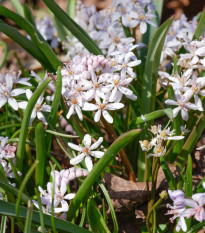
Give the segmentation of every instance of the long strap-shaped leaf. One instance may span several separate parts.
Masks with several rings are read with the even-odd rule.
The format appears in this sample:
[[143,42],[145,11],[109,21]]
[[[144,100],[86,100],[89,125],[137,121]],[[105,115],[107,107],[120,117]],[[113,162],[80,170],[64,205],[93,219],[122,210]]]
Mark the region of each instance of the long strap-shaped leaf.
[[155,106],[155,101],[154,101],[156,97],[155,95],[156,91],[156,80],[158,76],[158,72],[160,60],[160,57],[164,42],[170,26],[173,20],[173,18],[169,19],[162,25],[159,28],[156,32],[149,47],[148,53],[146,61],[145,70],[143,81],[142,99],[142,103],[146,103],[147,104],[142,104],[142,112],[143,114],[152,112],[154,110]]
[[43,53],[47,59],[53,67],[54,68],[53,71],[57,70],[58,66],[62,66],[62,63],[60,62],[51,48],[38,31],[30,22],[21,16],[12,11],[1,5],[0,6],[0,14],[16,23],[16,24],[24,30],[26,31],[33,41],[39,48]]
[[48,79],[45,79],[33,94],[29,101],[26,109],[25,112],[21,127],[18,146],[16,156],[17,154],[17,166],[21,172],[21,170],[22,170],[24,154],[25,150],[25,146],[26,138],[28,130],[29,123],[31,115],[31,114],[36,103],[41,94],[51,80],[51,78],[46,78]]
[[20,33],[14,28],[6,24],[2,23],[0,23],[0,31],[7,35],[8,37],[12,39],[16,42],[23,48],[31,55],[40,62],[43,66],[49,68],[47,69],[51,70],[53,69],[49,62],[48,62],[46,58],[41,51],[32,41],[28,39]]
[[205,31],[205,10],[204,10],[200,18],[200,19],[199,23],[194,34],[193,39],[199,39],[200,35],[201,37]]
[[[167,108],[167,109],[158,110],[150,113],[143,116],[145,118],[146,122],[148,122],[156,119],[165,115],[166,115],[171,119],[173,119],[173,112],[171,108]],[[131,129],[135,127],[139,124],[144,123],[144,119],[142,119],[142,117],[138,117],[137,118],[132,120],[130,123],[129,128]]]
[[50,0],[43,0],[43,1],[47,6],[59,20],[80,42],[86,47],[88,51],[96,55],[104,54],[102,52],[96,44],[82,28],[73,20],[54,2],[56,1]]
[[203,114],[202,114],[193,129],[186,141],[179,156],[178,156],[176,161],[177,161],[178,166],[182,168],[185,166],[188,156],[193,150],[196,144],[199,139],[205,128],[205,115]]
[[[89,233],[91,232],[87,230],[69,222],[56,218],[54,218],[55,222],[56,229],[60,232],[64,233],[62,232],[69,233],[67,232],[74,233]],[[0,214],[2,215],[16,217],[15,209],[15,205],[4,201],[0,200]],[[32,222],[34,222],[40,225],[40,221],[39,212],[37,211],[33,211]],[[50,228],[52,228],[51,220],[51,216],[44,214],[44,221],[46,226]],[[19,217],[25,219],[26,217],[27,208],[21,207],[20,206],[19,213]]]
[[130,142],[143,130],[139,129],[136,129],[138,130],[132,130],[120,136],[108,149],[103,156],[94,167],[86,179],[80,187],[75,197],[71,203],[68,213],[68,219],[71,220],[74,216],[81,203],[85,198],[91,187],[93,185],[100,175],[108,165],[117,153],[122,149]]

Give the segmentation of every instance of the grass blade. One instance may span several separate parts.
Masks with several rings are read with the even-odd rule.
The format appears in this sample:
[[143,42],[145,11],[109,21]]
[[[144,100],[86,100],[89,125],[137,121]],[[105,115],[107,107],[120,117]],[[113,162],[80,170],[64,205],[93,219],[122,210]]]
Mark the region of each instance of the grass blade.
[[23,7],[20,1],[18,0],[10,0],[10,1],[15,9],[17,13],[23,17],[24,16],[24,12]]
[[46,58],[41,51],[35,44],[20,33],[14,28],[10,26],[3,23],[0,23],[0,31],[7,35],[10,38],[16,42],[23,48],[31,55],[40,62],[43,66],[49,68],[47,69],[51,70],[53,69],[50,64],[51,63],[48,63]]
[[192,189],[193,185],[192,178],[192,159],[190,155],[188,157],[188,162],[186,172],[186,177],[185,175],[186,180],[185,185],[185,195],[189,197],[192,197]]
[[47,157],[46,151],[45,138],[45,133],[44,129],[43,124],[42,122],[39,122],[36,127],[35,130],[36,148],[36,160],[40,161],[39,162],[36,168],[35,178],[36,184],[36,186],[39,186],[44,187],[45,168],[45,165]]
[[70,220],[71,221],[80,205],[84,200],[92,185],[93,185],[100,175],[115,156],[122,149],[138,135],[143,130],[139,129],[135,129],[137,130],[133,130],[126,132],[128,133],[123,134],[115,140],[112,145],[108,148],[104,155],[98,162],[91,171],[86,179],[80,187],[75,197],[71,203],[68,213],[68,220]]
[[1,59],[0,66],[0,71],[1,69],[4,65],[6,61],[8,53],[8,48],[5,42],[4,41],[0,41],[0,47],[3,47],[4,51],[3,58]]
[[[173,118],[173,112],[171,108],[167,108],[167,109],[158,110],[148,114],[145,114],[144,116],[146,120],[146,122],[148,122],[156,119],[165,115],[167,115],[170,119],[171,121]],[[142,117],[136,117],[138,118],[134,119],[130,122],[129,129],[133,129],[135,127],[139,124],[144,123],[144,119],[143,121]]]
[[[89,233],[91,232],[87,230],[69,222],[57,218],[53,218],[55,219],[55,225],[57,230],[62,233]],[[0,214],[3,215],[7,216],[16,217],[15,206],[14,204],[10,203],[0,200]],[[37,223],[35,224],[40,224],[40,220],[39,213],[38,211],[33,211],[32,222]],[[45,223],[45,227],[46,226],[50,228],[52,227],[51,222],[51,216],[44,214],[43,213]],[[27,210],[25,207],[20,207],[19,210],[19,217],[25,219]]]
[[205,115],[203,114],[201,114],[201,115],[196,123],[196,124],[193,128],[182,149],[181,152],[177,158],[176,162],[179,167],[182,168],[184,167],[187,160],[188,156],[192,152],[194,148],[205,128]]
[[43,0],[43,1],[47,6],[59,20],[80,42],[86,47],[89,52],[95,54],[93,55],[98,55],[103,54],[102,52],[95,43],[83,29],[73,20],[54,2],[56,1],[50,0]]
[[28,33],[32,40],[36,45],[42,51],[45,56],[47,61],[53,66],[53,71],[57,70],[58,66],[62,66],[62,63],[60,62],[51,48],[38,31],[29,21],[25,19],[21,16],[12,11],[1,5],[0,6],[0,14],[1,14],[7,18],[14,22],[20,27]]
[[24,14],[26,19],[34,26],[36,26],[35,23],[35,21],[32,14],[30,9],[27,4],[24,4]]
[[38,99],[43,91],[51,80],[51,78],[46,78],[36,90],[33,94],[28,103],[27,107],[25,111],[23,120],[22,121],[21,129],[20,133],[18,146],[16,155],[17,157],[17,166],[21,172],[21,170],[22,170],[24,154],[25,150],[25,146],[26,138],[28,130],[29,123],[32,111]]
[[199,37],[203,35],[205,31],[205,10],[204,10],[200,18],[199,24],[198,25],[194,34],[193,39],[199,39]]
[[103,183],[99,180],[98,179],[98,184],[102,191],[107,201],[111,214],[114,226],[114,228],[113,233],[117,233],[119,231],[118,226],[118,224],[116,216],[113,205],[107,190],[106,189]]
[[33,204],[29,199],[28,203],[28,207],[27,211],[26,220],[25,224],[24,233],[30,233],[31,231],[32,216],[33,210]]
[[97,206],[95,201],[93,200],[95,199],[89,199],[87,205],[87,215],[89,223],[90,229],[91,227],[92,232],[97,233],[110,233],[109,229],[108,228],[100,211]]
[[172,190],[176,190],[177,188],[176,180],[175,179],[170,170],[168,165],[167,164],[166,160],[165,160],[164,156],[161,156],[160,159],[161,166],[163,170],[164,174],[166,178],[170,189]]

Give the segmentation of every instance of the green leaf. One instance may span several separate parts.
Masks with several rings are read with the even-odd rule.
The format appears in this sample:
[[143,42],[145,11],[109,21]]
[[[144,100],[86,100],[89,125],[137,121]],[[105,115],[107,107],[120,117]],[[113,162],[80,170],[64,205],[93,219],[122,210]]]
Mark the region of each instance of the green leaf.
[[42,93],[45,88],[46,88],[48,84],[51,80],[51,78],[46,78],[36,90],[28,102],[24,115],[22,122],[21,129],[20,133],[18,146],[16,155],[17,159],[17,166],[21,172],[23,165],[23,161],[25,149],[26,135],[27,137],[28,128],[31,115],[31,114],[36,103],[38,99]]
[[34,18],[33,17],[32,13],[30,9],[27,4],[24,4],[24,14],[26,19],[35,27],[36,27]]
[[0,71],[1,69],[4,65],[6,62],[7,57],[8,53],[8,49],[7,45],[4,41],[0,41],[0,47],[3,47],[4,53],[3,52],[3,57],[0,62]]
[[1,32],[5,34],[16,42],[23,48],[32,56],[40,62],[43,66],[49,68],[47,69],[52,70],[53,69],[48,61],[41,51],[32,41],[28,39],[20,33],[14,28],[10,26],[3,23],[0,23],[0,32]]
[[156,81],[158,76],[158,72],[160,61],[160,57],[164,42],[165,39],[169,29],[173,20],[172,18],[168,19],[165,23],[160,26],[154,35],[154,36],[149,47],[148,54],[146,60],[145,71],[143,80],[142,99],[142,113],[144,114],[152,112],[155,108],[156,90]]
[[203,114],[201,114],[201,115],[196,123],[196,124],[193,128],[182,149],[178,157],[177,158],[177,165],[181,168],[183,168],[184,167],[187,160],[188,156],[193,150],[195,146],[203,132],[205,128],[205,115]]
[[[0,179],[0,186],[6,191],[8,191],[16,196],[18,196],[19,190],[15,187],[14,187],[7,182]],[[21,198],[22,201],[27,202],[28,202],[29,198],[30,199],[26,194],[22,193]]]
[[110,233],[110,232],[105,222],[103,217],[94,200],[95,199],[89,199],[87,203],[87,213],[89,224],[90,227],[93,233]]
[[[156,119],[165,115],[167,115],[170,119],[171,121],[173,118],[173,112],[171,108],[167,108],[167,109],[158,110],[148,114],[145,114],[144,116],[146,120],[146,122],[148,122]],[[135,127],[139,124],[144,123],[144,119],[143,121],[142,117],[137,117],[137,118],[132,120],[130,123],[129,128],[131,129]]]
[[118,224],[116,216],[112,202],[108,192],[105,187],[103,183],[99,180],[98,179],[98,184],[102,191],[105,197],[109,207],[111,214],[114,226],[114,228],[113,233],[118,233],[119,229],[118,228]]
[[45,138],[45,133],[44,129],[43,124],[42,122],[39,122],[36,127],[35,130],[36,148],[36,160],[40,161],[39,162],[36,168],[35,178],[36,184],[36,186],[39,186],[44,187],[45,168],[45,166],[47,159],[46,149]]
[[[87,230],[69,222],[62,220],[58,218],[54,218],[55,222],[56,229],[60,232],[65,233],[89,233],[91,232]],[[2,215],[16,217],[15,206],[16,205],[0,200],[0,214]],[[33,211],[32,222],[36,223],[36,224],[40,225],[40,221],[39,212],[37,211]],[[44,218],[45,226],[51,228],[52,228],[51,220],[51,216],[47,215],[48,214],[43,214]],[[20,207],[19,210],[19,217],[25,219],[27,210],[25,207]]]
[[0,6],[0,14],[1,14],[7,18],[14,22],[20,27],[28,33],[32,40],[39,48],[42,51],[46,58],[50,63],[53,67],[53,71],[57,70],[58,66],[62,66],[62,63],[60,62],[51,48],[38,31],[29,21],[25,19],[21,16],[10,10],[1,5]]
[[192,177],[192,159],[190,155],[188,157],[188,162],[187,166],[185,180],[186,178],[185,187],[185,195],[189,197],[192,197],[192,190],[193,186]]
[[[48,126],[48,130],[55,128],[57,120],[57,114],[60,103],[61,98],[62,82],[61,71],[61,67],[58,67],[57,74],[56,90],[55,93],[51,108],[51,111],[49,115],[49,121],[51,125]],[[52,135],[47,135],[46,142],[48,150],[47,149],[47,154],[51,153],[50,152],[51,145],[52,141]]]
[[33,212],[33,204],[29,199],[28,204],[27,212],[25,225],[24,232],[25,233],[30,233],[31,231],[32,216]]
[[195,225],[189,230],[188,229],[187,233],[194,233],[199,231],[197,230],[203,229],[203,228],[205,225],[205,221],[203,221]]
[[18,0],[10,0],[10,1],[18,14],[22,16],[24,16],[24,12],[23,7],[20,1]]
[[43,1],[47,6],[59,20],[80,42],[86,47],[89,52],[95,54],[93,55],[98,55],[103,54],[102,52],[95,43],[83,29],[73,20],[54,2],[56,1],[50,0],[43,0]]
[[205,10],[204,10],[200,18],[199,24],[198,25],[194,34],[193,39],[199,39],[199,37],[203,35],[205,31]]
[[139,129],[135,129],[137,130],[132,130],[127,132],[123,134],[119,137],[113,143],[107,150],[102,158],[97,162],[88,176],[79,189],[69,208],[68,215],[68,219],[71,220],[74,216],[81,203],[85,200],[86,196],[91,188],[92,184],[93,185],[100,175],[105,169],[109,164],[114,157],[122,149],[138,135],[143,130]]
[[165,159],[164,156],[161,156],[160,159],[161,166],[163,170],[164,174],[166,178],[170,189],[172,190],[176,190],[177,188],[176,180],[175,179],[172,174],[172,173],[169,168]]
[[76,6],[76,1],[74,0],[67,0],[66,14],[67,13],[73,20],[75,18]]
[[66,41],[67,41],[67,38],[68,34],[66,29],[58,19],[55,15],[54,15],[53,19],[55,27],[57,31],[57,33],[61,41],[61,42]]
[[0,232],[2,233],[6,233],[7,223],[7,216],[2,216],[1,219],[1,223]]

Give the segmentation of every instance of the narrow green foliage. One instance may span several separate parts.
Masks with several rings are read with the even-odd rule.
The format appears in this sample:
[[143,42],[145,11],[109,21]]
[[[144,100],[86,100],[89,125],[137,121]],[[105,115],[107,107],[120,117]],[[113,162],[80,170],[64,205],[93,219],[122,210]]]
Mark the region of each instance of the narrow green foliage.
[[104,219],[94,200],[95,199],[89,199],[87,203],[87,215],[89,223],[89,225],[93,233],[110,233],[110,232]]
[[15,9],[17,13],[23,17],[24,16],[24,12],[23,7],[20,1],[18,0],[10,0],[10,1]]
[[199,24],[198,25],[194,34],[193,39],[199,39],[201,35],[202,36],[204,34],[205,30],[205,10],[204,10],[200,18]]
[[17,157],[17,166],[21,172],[21,170],[22,170],[24,154],[25,150],[25,146],[26,138],[28,130],[29,123],[31,115],[31,114],[36,103],[41,94],[51,80],[51,78],[46,78],[36,90],[33,94],[28,103],[27,107],[25,111],[23,120],[22,121],[21,129],[20,133],[18,146],[16,155]]
[[56,1],[50,0],[43,0],[43,1],[47,6],[59,20],[80,42],[86,47],[89,52],[95,54],[93,55],[98,55],[102,54],[102,52],[94,42],[84,30],[73,20],[54,2]]
[[109,207],[111,214],[114,226],[114,228],[113,233],[117,233],[119,231],[118,226],[117,218],[116,217],[114,208],[110,197],[107,190],[106,189],[103,183],[99,180],[98,179],[98,184],[102,191],[105,197]]
[[27,212],[25,225],[24,232],[25,233],[30,233],[31,231],[32,216],[33,212],[33,204],[29,199],[28,204]]
[[98,178],[99,176],[105,169],[109,164],[117,153],[122,149],[138,135],[142,131],[139,129],[137,130],[133,130],[126,132],[128,133],[123,134],[119,137],[117,139],[107,150],[104,155],[98,162],[91,171],[86,179],[80,187],[75,197],[71,203],[68,213],[68,220],[72,220],[75,215],[76,212],[82,202],[83,202],[91,187],[95,182]]
[[149,47],[148,53],[146,61],[145,70],[143,81],[142,98],[142,113],[144,114],[152,112],[155,108],[156,88],[156,81],[158,76],[158,72],[160,60],[160,57],[164,42],[165,39],[169,29],[173,20],[173,18],[169,19],[163,24],[159,27],[155,34]]
[[35,24],[35,20],[34,19],[31,11],[28,5],[26,4],[24,4],[24,14],[26,19],[34,26],[37,26]]
[[[54,218],[55,220],[55,225],[57,230],[61,233],[89,233],[91,232],[87,230],[69,222],[62,220],[58,218]],[[7,216],[16,217],[15,206],[15,204],[13,204],[0,200],[0,214],[3,215]],[[37,211],[33,211],[32,222],[36,223],[36,224],[40,225],[40,221],[39,212]],[[43,214],[46,228],[47,227],[52,228],[51,219],[51,218],[49,215],[45,214]],[[24,219],[26,218],[27,208],[23,207],[20,207],[19,210],[19,217]]]
[[[8,180],[7,182],[2,180],[2,177],[0,180],[0,186],[7,192],[9,192],[16,196],[18,196],[19,190],[15,187],[14,187],[8,183]],[[21,198],[22,201],[27,202],[28,202],[29,198],[30,199],[26,194],[22,193]]]
[[[146,120],[146,122],[148,122],[156,119],[163,116],[167,115],[170,119],[171,121],[173,118],[173,113],[171,108],[167,108],[167,109],[158,110],[144,115],[144,116]],[[131,129],[135,127],[139,124],[144,123],[144,121],[141,116],[134,119],[130,122],[129,129]]]
[[3,56],[1,59],[0,64],[0,71],[1,69],[4,65],[6,62],[6,61],[8,54],[8,49],[7,45],[4,41],[0,41],[0,47],[3,47],[4,51]]
[[171,170],[170,170],[168,165],[163,155],[162,157],[161,155],[160,160],[161,166],[163,170],[164,174],[166,178],[170,189],[172,190],[176,190],[177,188],[176,180],[175,179],[172,174]]
[[57,66],[62,66],[62,63],[60,62],[51,48],[34,26],[27,20],[23,18],[23,17],[0,5],[0,14],[1,14],[14,22],[20,27],[28,33],[32,40],[43,53],[45,56],[47,60],[53,67],[53,71],[54,71],[59,67]]
[[52,68],[50,64],[45,57],[41,51],[32,41],[28,39],[20,33],[19,34],[18,30],[10,26],[3,23],[0,23],[0,31],[2,32],[12,39],[16,42],[23,48],[32,56],[40,62],[43,66],[48,68],[48,69],[52,70]]
[[1,217],[1,221],[0,232],[2,233],[6,233],[6,230],[7,226],[6,228],[7,222],[7,216],[3,216]]
[[36,184],[36,186],[39,186],[44,187],[45,168],[45,167],[47,159],[46,149],[45,138],[45,132],[43,127],[43,123],[41,122],[39,122],[36,127],[35,130],[36,148],[36,160],[40,161],[39,162],[36,168],[35,178]]
[[36,187],[35,189],[35,193],[37,197],[37,200],[39,208],[40,221],[41,227],[41,232],[44,233],[45,233],[45,229],[44,218],[43,214],[42,205],[38,189]]
[[193,150],[200,137],[203,132],[205,128],[205,115],[202,113],[192,130],[183,147],[180,154],[179,155],[176,160],[179,167],[182,168],[184,167],[187,160],[188,156]]
[[74,0],[67,0],[67,3],[66,12],[70,17],[70,18],[74,19],[75,18],[76,6],[76,1]]
[[20,187],[18,195],[16,202],[16,208],[15,206],[16,212],[17,222],[20,228],[23,229],[24,229],[24,227],[21,222],[19,216],[19,209],[21,200],[21,196],[23,192],[23,191],[25,188],[28,181],[36,167],[38,163],[38,161],[36,160],[31,167],[25,176],[23,181]]
[[62,24],[56,16],[54,15],[53,19],[54,23],[55,26],[59,37],[61,41],[62,42],[67,40],[68,33],[67,30]]
[[185,180],[186,178],[185,187],[185,195],[189,197],[192,197],[192,189],[193,185],[192,178],[192,159],[190,154],[188,157],[188,162],[187,166]]

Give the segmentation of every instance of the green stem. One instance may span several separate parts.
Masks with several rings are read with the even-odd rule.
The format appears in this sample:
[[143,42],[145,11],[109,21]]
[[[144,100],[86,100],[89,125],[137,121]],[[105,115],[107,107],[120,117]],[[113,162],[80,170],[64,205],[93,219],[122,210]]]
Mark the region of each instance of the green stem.
[[151,193],[150,200],[148,204],[148,215],[149,217],[147,224],[149,227],[151,223],[152,225],[153,219],[150,219],[152,210],[154,205],[156,192],[157,177],[158,171],[160,167],[160,162],[158,157],[154,157],[153,159],[152,176],[152,188]]
[[146,163],[145,172],[145,180],[147,188],[148,198],[148,203],[149,201],[149,197],[150,199],[149,194],[149,166],[147,156],[147,151],[145,151],[145,165]]
[[[5,113],[6,115],[5,123],[6,127],[8,124],[8,101],[5,106],[5,110],[7,111]],[[7,127],[6,128],[6,135],[8,138],[8,127]]]

